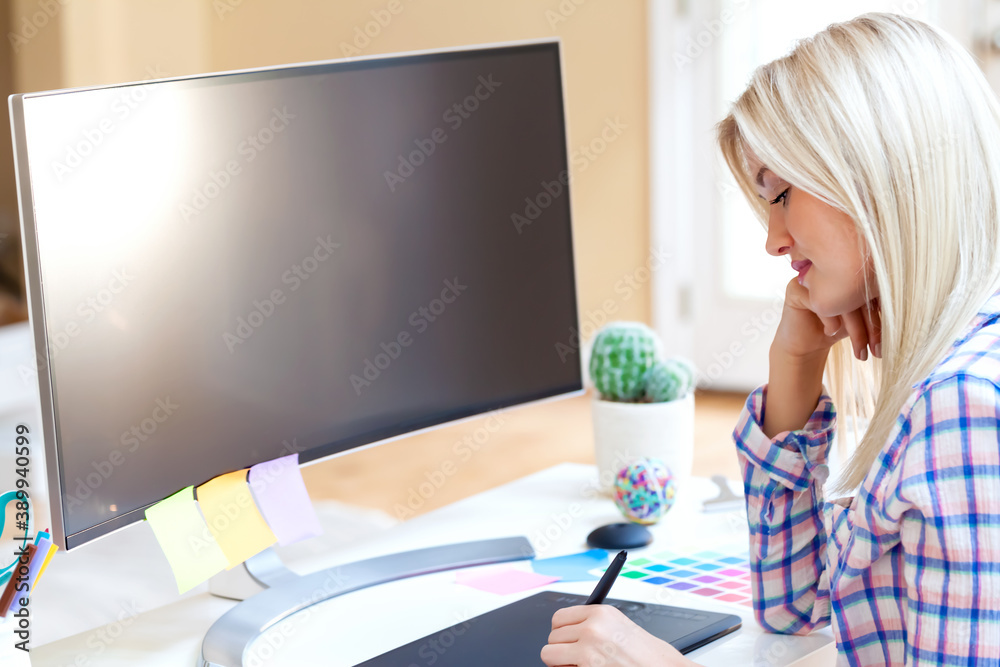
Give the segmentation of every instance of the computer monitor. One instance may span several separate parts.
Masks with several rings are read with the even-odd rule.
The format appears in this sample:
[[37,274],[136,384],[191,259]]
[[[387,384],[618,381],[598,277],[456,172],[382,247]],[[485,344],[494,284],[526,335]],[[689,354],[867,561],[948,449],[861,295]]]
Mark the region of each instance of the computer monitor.
[[305,464],[493,410],[582,391],[580,355],[564,353],[577,324],[567,145],[558,40],[539,41],[304,64],[83,89],[16,95],[10,98],[31,324],[34,338],[55,542],[70,550],[143,518],[145,509],[185,487],[295,451]]

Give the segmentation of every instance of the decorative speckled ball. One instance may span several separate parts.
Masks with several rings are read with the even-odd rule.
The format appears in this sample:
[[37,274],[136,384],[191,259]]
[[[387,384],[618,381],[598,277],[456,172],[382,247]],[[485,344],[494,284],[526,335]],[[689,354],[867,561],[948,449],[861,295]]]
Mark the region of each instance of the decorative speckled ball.
[[633,522],[648,525],[658,522],[675,503],[676,487],[671,471],[661,460],[653,458],[642,458],[618,472],[614,487],[614,499],[616,505],[626,518]]

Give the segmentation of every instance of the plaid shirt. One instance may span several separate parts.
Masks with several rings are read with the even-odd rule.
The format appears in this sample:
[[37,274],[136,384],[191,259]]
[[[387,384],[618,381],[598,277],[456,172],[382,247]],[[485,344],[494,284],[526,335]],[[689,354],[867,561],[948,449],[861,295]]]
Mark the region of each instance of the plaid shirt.
[[805,428],[769,439],[761,431],[767,386],[751,393],[734,434],[743,469],[750,534],[755,614],[762,627],[772,632],[804,634],[832,622],[839,653],[838,665],[1000,665],[1000,296],[994,295],[931,375],[913,389],[890,436],[855,497],[826,503],[822,487],[828,473],[826,462],[836,423],[834,405],[823,395]]

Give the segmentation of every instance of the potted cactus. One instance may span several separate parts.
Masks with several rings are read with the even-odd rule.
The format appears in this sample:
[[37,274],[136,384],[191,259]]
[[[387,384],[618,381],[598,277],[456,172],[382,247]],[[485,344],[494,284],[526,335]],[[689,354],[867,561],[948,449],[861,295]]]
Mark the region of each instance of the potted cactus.
[[692,471],[694,432],[694,370],[690,363],[677,358],[663,359],[659,338],[648,326],[635,322],[612,322],[600,330],[593,341],[589,364],[590,376],[596,390],[592,410],[600,489],[610,493],[617,472],[639,458],[648,457],[662,459],[671,470],[680,489]]

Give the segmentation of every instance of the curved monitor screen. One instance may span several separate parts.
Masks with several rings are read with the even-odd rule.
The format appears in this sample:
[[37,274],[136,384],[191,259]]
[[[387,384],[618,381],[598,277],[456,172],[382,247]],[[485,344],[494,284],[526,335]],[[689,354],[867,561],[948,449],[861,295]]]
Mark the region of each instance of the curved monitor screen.
[[458,418],[581,389],[580,363],[572,342],[577,321],[564,120],[558,43],[540,43],[331,63],[25,96],[12,103],[22,198],[31,197],[25,222],[27,269],[46,437],[57,462],[53,482],[66,545],[73,547],[142,517],[145,508],[189,485],[295,451],[304,462]]

